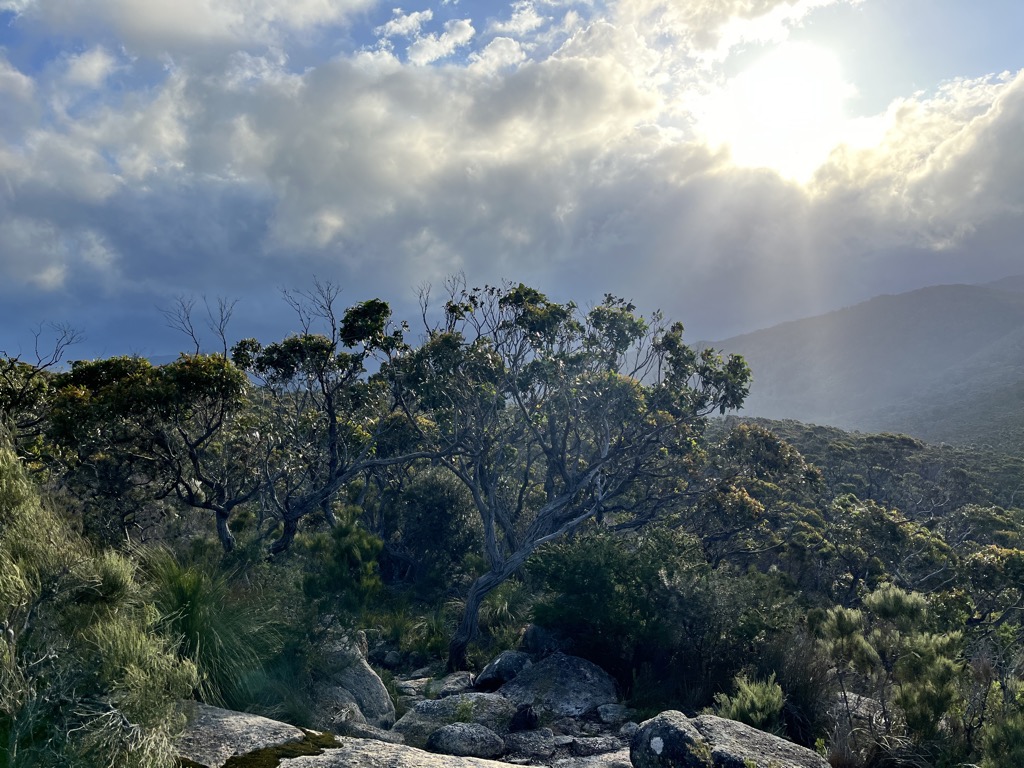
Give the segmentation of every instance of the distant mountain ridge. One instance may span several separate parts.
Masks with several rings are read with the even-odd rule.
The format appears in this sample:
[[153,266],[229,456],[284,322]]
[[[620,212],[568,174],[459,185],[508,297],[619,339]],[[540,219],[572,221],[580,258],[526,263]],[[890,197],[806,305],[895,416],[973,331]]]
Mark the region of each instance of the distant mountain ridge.
[[931,442],[1024,446],[1024,274],[982,285],[940,285],[895,295],[882,295],[851,307],[711,343],[717,350],[744,355],[753,370],[753,387],[742,413],[777,419],[787,418],[857,430],[906,432]]

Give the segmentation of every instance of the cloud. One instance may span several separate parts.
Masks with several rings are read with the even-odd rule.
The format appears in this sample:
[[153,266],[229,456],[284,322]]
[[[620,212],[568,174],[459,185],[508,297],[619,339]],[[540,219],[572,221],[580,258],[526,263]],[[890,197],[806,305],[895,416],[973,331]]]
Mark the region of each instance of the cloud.
[[401,9],[393,9],[394,17],[385,24],[374,29],[375,34],[387,38],[396,36],[413,37],[418,35],[423,24],[433,19],[433,11],[429,9],[421,11],[404,14]]
[[513,14],[506,20],[494,20],[488,26],[488,32],[498,35],[505,35],[515,37],[519,37],[536,30],[546,24],[549,20],[539,14],[532,0],[518,0],[512,4]]
[[454,53],[457,49],[468,44],[476,33],[469,19],[459,19],[446,22],[443,33],[439,35],[432,34],[417,38],[408,48],[407,56],[410,62],[419,66],[423,66],[447,57]]
[[184,54],[205,48],[278,44],[289,36],[347,22],[352,16],[373,6],[375,0],[88,0],[0,0],[0,10],[9,10],[65,34],[101,36],[110,31],[134,54],[159,58],[166,53]]
[[84,86],[90,88],[99,88],[115,69],[118,61],[101,45],[79,54],[68,58],[66,79],[68,84],[74,86]]
[[[204,32],[179,32],[195,47],[204,33],[228,41],[225,55],[198,62],[186,56],[156,73],[109,43],[96,44],[28,75],[0,55],[0,97],[8,108],[0,122],[0,302],[0,319],[8,326],[27,305],[61,318],[71,308],[116,328],[116,311],[134,319],[181,293],[236,296],[256,303],[247,320],[271,329],[273,293],[281,286],[303,286],[315,275],[343,281],[351,302],[376,293],[397,302],[420,284],[463,269],[472,283],[512,278],[584,303],[612,290],[720,336],[864,297],[863,265],[884,263],[893,274],[926,255],[949,260],[973,244],[1011,238],[1024,206],[1024,160],[1017,147],[1024,116],[1024,74],[953,81],[933,93],[909,94],[872,119],[872,139],[837,148],[809,186],[798,186],[767,170],[738,168],[693,132],[687,88],[712,87],[717,76],[682,46],[717,46],[738,28],[729,18],[791,25],[812,6],[805,2],[676,3],[624,0],[602,19],[589,19],[568,5],[517,5],[512,14],[562,16],[544,27],[523,22],[519,33],[476,35],[472,19],[450,19],[440,33],[423,34],[429,11],[398,13],[370,33],[411,39],[406,62],[368,36],[365,46],[328,54],[293,41],[288,32],[333,23],[363,3],[295,3],[299,19],[274,16],[290,5],[256,2],[249,19],[239,2],[207,3],[191,0],[181,14],[212,23]],[[96,0],[97,16],[114,26],[113,8],[130,6],[129,0]],[[178,32],[158,27],[151,16],[146,33],[167,47]],[[59,5],[37,0],[24,13],[57,14]],[[57,106],[85,88],[89,97],[67,109]],[[236,41],[275,41],[250,50]],[[127,41],[145,37],[117,27]],[[66,3],[69,19],[85,11]],[[549,32],[550,51],[535,46]]]
[[620,0],[614,4],[616,22],[633,26],[644,34],[651,34],[674,40],[678,49],[676,53],[719,59],[723,58],[732,47],[744,42],[778,40],[784,39],[788,29],[816,9],[843,2],[857,3],[862,0],[691,0],[685,3],[672,0]]

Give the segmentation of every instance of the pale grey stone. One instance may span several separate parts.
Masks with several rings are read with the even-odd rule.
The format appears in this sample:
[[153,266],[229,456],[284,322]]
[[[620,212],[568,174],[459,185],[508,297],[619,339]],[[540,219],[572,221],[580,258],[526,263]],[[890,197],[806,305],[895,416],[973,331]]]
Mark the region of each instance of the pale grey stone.
[[623,750],[623,744],[618,738],[611,736],[593,736],[591,737],[576,737],[570,745],[570,750],[573,755],[581,757],[596,755]]
[[624,722],[628,719],[630,711],[626,706],[618,703],[602,704],[597,709],[598,715],[602,723],[609,725],[617,725]]
[[434,754],[407,746],[369,740],[342,738],[339,748],[326,750],[322,755],[285,759],[281,761],[280,768],[508,768],[508,764],[487,759]]
[[630,758],[630,753],[628,749],[622,748],[617,751],[593,756],[564,758],[556,760],[551,763],[551,768],[633,768]]
[[428,681],[423,692],[429,698],[441,698],[470,691],[474,685],[474,678],[471,672],[465,671],[460,671],[448,675],[441,679]]
[[207,768],[221,768],[228,759],[234,756],[301,740],[306,736],[300,728],[256,715],[226,710],[202,704],[196,704],[190,722],[176,742],[178,755]]
[[556,737],[550,728],[540,728],[535,730],[510,733],[504,737],[506,749],[509,754],[525,756],[534,759],[545,759],[551,757],[556,752]]
[[494,694],[472,692],[453,695],[442,699],[421,701],[396,722],[392,730],[402,734],[407,744],[423,748],[430,733],[444,725],[459,721],[479,723],[498,733],[505,733],[516,708],[515,704],[501,696]]
[[701,715],[693,720],[697,729],[711,746],[712,756],[716,768],[732,768],[736,766],[755,768],[829,768],[829,763],[814,751],[745,724],[712,715]]
[[679,712],[667,711],[641,724],[631,743],[631,757],[634,768],[829,768],[829,762],[813,751],[745,724],[711,715],[704,715],[691,719]]
[[431,733],[426,742],[426,748],[430,751],[448,755],[487,758],[497,758],[505,752],[505,744],[501,737],[485,726],[477,723],[467,723],[459,722],[443,726]]

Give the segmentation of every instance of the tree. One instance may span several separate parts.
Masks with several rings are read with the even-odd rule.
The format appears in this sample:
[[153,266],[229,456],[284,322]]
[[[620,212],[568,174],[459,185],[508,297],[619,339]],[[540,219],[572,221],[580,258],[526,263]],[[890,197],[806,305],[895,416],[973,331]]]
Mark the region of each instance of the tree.
[[396,384],[410,413],[416,409],[431,414],[430,435],[443,465],[469,489],[482,523],[486,571],[473,582],[466,596],[464,615],[449,648],[449,667],[465,667],[467,646],[478,634],[478,613],[484,597],[516,572],[539,546],[572,533],[589,520],[634,527],[656,518],[660,512],[692,491],[687,477],[688,462],[697,455],[706,415],[739,407],[748,391],[749,370],[739,356],[724,360],[711,349],[697,353],[682,342],[682,324],[666,324],[658,313],[649,321],[636,314],[634,305],[610,295],[586,313],[573,304],[558,304],[526,285],[472,289],[452,281],[443,324],[429,328],[424,345],[395,362]]
[[72,468],[80,470],[78,480],[92,485],[99,494],[113,500],[134,499],[122,515],[134,515],[138,502],[130,492],[139,485],[153,489],[151,495],[158,499],[172,495],[191,507],[214,513],[218,536],[226,552],[235,545],[228,523],[235,508],[255,498],[263,483],[261,458],[267,453],[267,436],[260,433],[249,405],[251,387],[244,374],[222,354],[181,354],[177,361],[157,368],[142,358],[120,357],[94,361],[74,361],[70,370],[55,377],[48,433],[51,440],[73,451]]
[[407,351],[402,328],[392,327],[390,306],[377,298],[353,305],[339,315],[336,304],[340,289],[329,283],[317,282],[313,291],[286,296],[300,318],[303,332],[265,346],[254,339],[243,339],[232,348],[232,358],[239,367],[262,382],[256,393],[275,442],[264,469],[267,510],[283,523],[280,536],[271,547],[272,555],[289,549],[302,519],[318,512],[333,528],[337,523],[331,503],[349,482],[372,470],[435,456],[435,452],[410,446],[396,454],[377,449],[396,442],[395,435],[407,431],[404,418],[387,377],[368,375],[367,364],[385,363]]
[[39,455],[42,450],[41,440],[45,427],[54,373],[64,357],[69,347],[81,340],[81,335],[69,325],[57,325],[47,326],[54,338],[47,349],[43,340],[44,325],[34,331],[33,354],[28,362],[23,356],[0,351],[0,427],[7,431],[19,456]]

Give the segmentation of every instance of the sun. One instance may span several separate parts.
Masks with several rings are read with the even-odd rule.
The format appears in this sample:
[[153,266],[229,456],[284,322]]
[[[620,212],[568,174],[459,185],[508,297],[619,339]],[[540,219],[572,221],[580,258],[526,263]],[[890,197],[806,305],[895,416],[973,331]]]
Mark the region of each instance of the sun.
[[828,50],[811,44],[788,42],[777,47],[725,84],[721,91],[711,97],[698,127],[711,144],[729,146],[735,163],[744,166],[772,168],[785,177],[800,181],[807,180],[839,142],[846,122],[845,103],[852,94],[852,87],[844,81],[838,59]]

